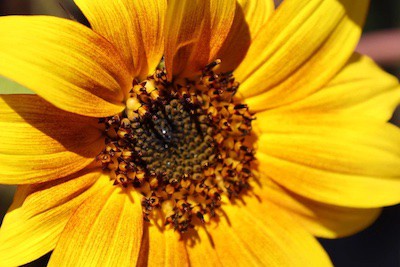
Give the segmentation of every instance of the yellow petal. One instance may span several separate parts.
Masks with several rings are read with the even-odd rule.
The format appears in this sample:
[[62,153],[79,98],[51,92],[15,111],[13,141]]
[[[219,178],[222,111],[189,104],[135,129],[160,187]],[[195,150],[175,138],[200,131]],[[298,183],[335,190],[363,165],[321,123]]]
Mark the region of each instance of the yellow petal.
[[362,116],[382,121],[386,121],[390,119],[396,107],[400,101],[400,86],[396,77],[391,76],[378,67],[372,60],[367,57],[354,54],[344,68],[339,72],[337,76],[328,83],[324,88],[300,101],[268,111],[271,113],[284,113],[288,116],[301,113],[305,116],[315,114],[332,113],[336,112],[345,113],[349,116],[358,117]]
[[101,130],[97,126],[97,119],[82,116],[60,110],[56,108],[36,95],[0,95],[0,140],[0,182],[7,184],[36,183],[60,178],[76,172],[91,164],[104,146],[104,141]]
[[163,54],[164,44],[164,37],[163,35],[166,6],[166,0],[109,0],[105,1],[89,0],[74,0],[77,5],[88,19],[93,30],[106,38],[116,47],[128,66],[132,77],[146,78],[147,74],[152,74],[159,63]]
[[181,239],[180,234],[172,229],[162,230],[156,225],[151,225],[145,224],[143,235],[143,239],[141,249],[139,256],[139,260],[136,266],[152,266],[156,267],[161,266],[189,266],[189,262],[187,256],[186,249],[184,243]]
[[[315,239],[290,217],[274,205],[265,205],[268,203],[259,203],[256,197],[243,199],[244,204],[231,205],[231,204],[225,206],[224,211],[226,215],[221,217],[217,225],[208,227],[207,229],[209,236],[201,235],[205,237],[198,246],[209,246],[209,250],[214,250],[223,266],[330,266],[331,264],[328,257],[325,252]],[[188,253],[196,253],[196,250],[191,251]],[[205,260],[209,258],[208,254]],[[195,266],[200,265],[196,263]]]
[[[243,13],[245,16],[245,20],[250,32],[251,37],[254,38],[259,31],[267,24],[264,24],[268,21],[275,10],[275,6],[274,1],[268,0],[237,0],[238,3],[243,11]],[[236,24],[236,21],[232,22]]]
[[264,174],[260,174],[258,181],[261,185],[254,184],[253,189],[256,195],[266,202],[270,202],[287,211],[296,221],[302,225],[311,233],[316,236],[326,238],[338,238],[354,234],[370,226],[377,218],[382,210],[378,208],[370,209],[361,209],[342,207],[327,204],[310,200],[304,197],[299,196],[277,184]]
[[109,184],[110,188],[101,192],[86,200],[76,211],[69,221],[64,230],[50,259],[49,266],[63,266],[66,262],[70,266],[136,266],[141,244],[143,225],[142,208],[139,195],[132,189],[123,189],[115,187]]
[[205,1],[201,0],[170,0],[168,4],[165,31],[165,64],[171,78],[171,75],[176,76],[190,77],[204,68],[207,64],[216,59],[216,56],[229,32],[235,14],[236,4],[236,0],[226,0],[222,1],[212,0]]
[[377,207],[396,204],[400,202],[400,134],[400,130],[396,127],[387,123],[383,123],[344,116],[317,115],[311,116],[268,116],[266,112],[259,115],[260,120],[265,122],[259,125],[263,133],[258,140],[259,148],[256,156],[260,162],[260,171],[271,177],[273,180],[299,195],[321,202],[342,206],[365,208]]
[[355,1],[321,0],[289,0],[282,3],[263,29],[259,31],[253,42],[245,59],[235,72],[235,76],[241,84],[240,91],[241,95],[252,108],[252,110],[257,111],[286,104],[302,98],[318,90],[330,80],[345,64],[353,52],[358,41],[369,1],[359,0]]
[[215,248],[214,249],[212,238],[205,227],[197,227],[196,232],[192,231],[188,231],[191,236],[186,242],[186,247],[190,263],[190,266],[195,267],[213,266],[212,267],[224,266],[223,262],[220,259]]
[[233,71],[240,63],[244,58],[250,46],[251,42],[258,32],[265,24],[272,14],[275,8],[274,5],[274,1],[270,0],[240,0],[236,5],[235,13],[232,25],[228,34],[217,56],[222,62],[219,71],[225,72],[226,71]]
[[83,201],[93,195],[104,186],[104,179],[94,184],[100,176],[100,172],[96,171],[85,171],[60,180],[41,184],[20,186],[17,191],[13,203],[5,217],[0,232],[0,250],[1,266],[19,266],[34,260],[54,249],[61,233],[68,221],[70,217]]
[[0,74],[15,81],[32,90],[51,103],[64,110],[87,116],[102,117],[113,115],[123,110],[122,102],[124,97],[121,88],[125,89],[130,86],[131,80],[127,72],[125,65],[112,45],[103,38],[81,24],[60,18],[40,16],[8,16],[0,18],[0,70]]

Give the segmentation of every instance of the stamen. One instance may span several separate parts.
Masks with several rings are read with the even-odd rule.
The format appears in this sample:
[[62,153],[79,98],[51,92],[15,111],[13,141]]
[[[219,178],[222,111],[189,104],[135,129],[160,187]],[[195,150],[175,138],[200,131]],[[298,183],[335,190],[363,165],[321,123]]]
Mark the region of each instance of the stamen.
[[104,168],[110,172],[115,184],[123,187],[134,186],[143,196],[142,202],[144,219],[148,221],[155,220],[161,215],[166,225],[172,225],[174,229],[182,233],[193,227],[195,223],[206,223],[210,218],[217,216],[221,203],[221,197],[224,193],[230,198],[235,198],[250,187],[248,181],[251,177],[250,165],[254,158],[254,152],[248,139],[251,129],[251,122],[254,118],[245,104],[236,103],[234,96],[239,86],[231,73],[214,73],[221,60],[216,60],[205,67],[198,81],[187,79],[171,83],[167,81],[165,70],[159,69],[145,81],[134,81],[126,103],[126,108],[123,114],[101,119],[99,122],[105,124],[107,136],[104,149],[98,157]]

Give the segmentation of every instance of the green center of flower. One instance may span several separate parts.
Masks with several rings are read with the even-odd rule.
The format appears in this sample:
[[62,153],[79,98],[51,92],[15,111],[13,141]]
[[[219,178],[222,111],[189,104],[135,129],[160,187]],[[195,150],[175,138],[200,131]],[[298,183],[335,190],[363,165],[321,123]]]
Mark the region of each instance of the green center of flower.
[[187,79],[168,83],[164,69],[160,69],[151,77],[144,81],[135,81],[126,102],[126,108],[123,114],[101,119],[105,126],[107,135],[105,148],[98,158],[103,163],[103,168],[109,170],[115,184],[125,187],[132,186],[143,195],[142,203],[145,220],[161,218],[165,224],[172,224],[175,230],[185,232],[198,221],[203,223],[215,216],[221,205],[221,195],[224,194],[233,199],[249,187],[248,181],[251,176],[250,165],[255,156],[249,138],[253,118],[245,104],[235,103],[234,97],[239,85],[230,73],[215,74],[213,69],[220,62],[216,61],[205,67],[202,74],[197,81]]
[[127,159],[135,163],[135,167],[148,171],[152,176],[159,177],[163,182],[176,183],[183,177],[187,177],[190,175],[192,179],[201,179],[202,170],[208,166],[213,164],[215,159],[215,151],[213,139],[213,129],[209,124],[209,119],[203,115],[198,115],[202,112],[200,108],[181,100],[179,96],[170,96],[162,101],[152,101],[148,102],[146,115],[141,118],[134,118],[132,121],[126,118],[121,125],[119,131],[122,131],[121,139],[125,141],[128,145],[128,149],[134,153],[132,155],[128,155]]

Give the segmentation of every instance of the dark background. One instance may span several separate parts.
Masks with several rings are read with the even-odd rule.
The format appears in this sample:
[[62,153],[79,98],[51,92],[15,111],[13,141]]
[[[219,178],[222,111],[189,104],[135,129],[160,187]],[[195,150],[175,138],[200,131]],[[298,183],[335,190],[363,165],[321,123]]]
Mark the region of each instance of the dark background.
[[[379,219],[369,228],[355,235],[345,238],[333,240],[320,239],[320,241],[330,256],[335,266],[389,266],[400,267],[400,205],[385,208]],[[400,29],[400,0],[388,0],[384,1],[372,0],[369,14],[364,32],[366,38],[370,33],[390,29]],[[59,1],[68,9],[71,5],[69,0],[0,0],[0,15],[21,14],[49,14],[64,17],[68,17],[60,6]],[[8,187],[0,185],[0,218],[3,217],[12,200],[12,195],[15,189],[14,187]],[[393,58],[390,62],[386,61],[378,62],[389,72],[400,78],[400,58]],[[25,266],[45,266],[49,256],[47,255],[40,259]],[[391,121],[400,126],[400,111],[399,108]],[[73,12],[75,17],[80,17],[78,13]],[[400,40],[397,47],[398,51],[400,50]]]

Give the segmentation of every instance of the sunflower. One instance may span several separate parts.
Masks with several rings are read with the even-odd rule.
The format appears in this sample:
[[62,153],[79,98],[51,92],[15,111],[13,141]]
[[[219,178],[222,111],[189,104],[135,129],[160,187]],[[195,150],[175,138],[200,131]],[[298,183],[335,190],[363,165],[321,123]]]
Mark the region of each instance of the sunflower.
[[400,130],[387,123],[400,98],[399,81],[381,70],[368,58],[353,52],[358,41],[368,5],[367,1],[308,0],[287,0],[275,10],[272,0],[215,0],[203,1],[181,0],[120,0],[116,1],[74,0],[90,23],[90,28],[73,21],[47,16],[12,16],[0,18],[0,74],[34,91],[38,95],[1,95],[0,108],[0,183],[19,185],[14,201],[4,219],[0,232],[0,266],[13,266],[27,263],[51,251],[50,266],[185,266],[218,265],[233,266],[330,265],[329,258],[313,236],[333,238],[349,235],[366,227],[376,219],[382,206],[400,203]]

